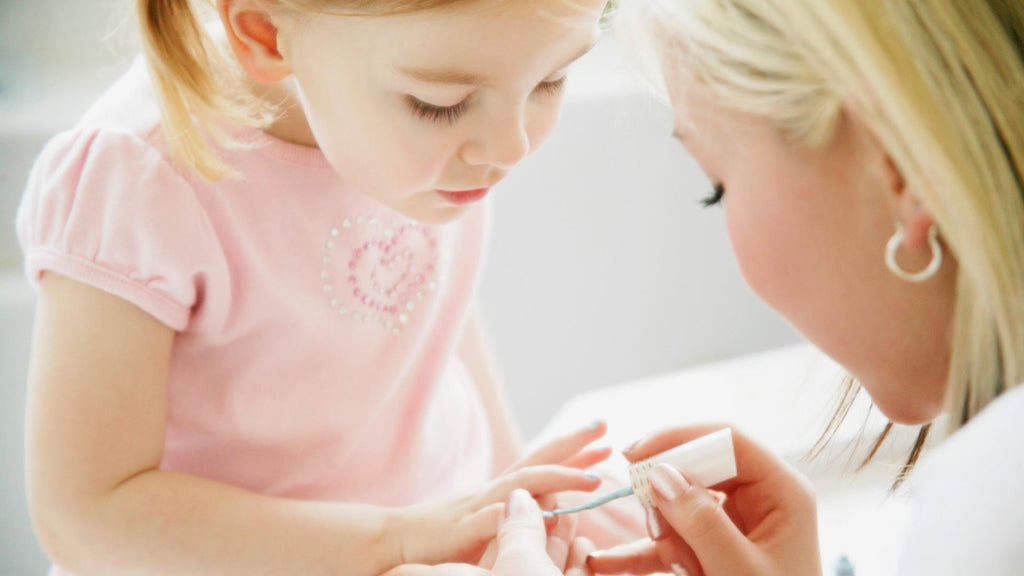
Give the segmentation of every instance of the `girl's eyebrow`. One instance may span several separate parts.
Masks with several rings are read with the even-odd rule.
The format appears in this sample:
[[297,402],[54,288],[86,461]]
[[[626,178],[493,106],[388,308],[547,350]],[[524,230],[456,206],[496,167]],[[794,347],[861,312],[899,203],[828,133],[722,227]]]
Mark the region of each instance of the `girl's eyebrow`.
[[[416,67],[400,67],[398,71],[424,83],[457,85],[462,86],[491,86],[490,80],[484,76],[476,73],[456,70],[438,70]],[[581,50],[564,64],[556,68],[555,71],[565,68],[591,51],[597,42],[592,42]]]

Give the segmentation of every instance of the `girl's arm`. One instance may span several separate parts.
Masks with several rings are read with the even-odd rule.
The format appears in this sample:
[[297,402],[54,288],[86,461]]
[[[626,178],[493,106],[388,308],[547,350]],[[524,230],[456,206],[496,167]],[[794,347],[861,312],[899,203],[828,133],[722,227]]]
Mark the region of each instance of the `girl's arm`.
[[511,411],[507,395],[498,375],[495,363],[477,305],[471,307],[457,353],[477,385],[486,408],[488,419],[492,427],[494,450],[494,462],[493,475],[497,475],[519,460],[523,452],[523,448],[520,431]]
[[28,491],[33,520],[42,546],[63,569],[82,574],[377,574],[401,562],[399,546],[387,536],[392,516],[383,508],[274,499],[196,477],[158,470],[163,449],[168,369],[174,331],[131,304],[106,293],[50,273],[42,278],[33,345],[27,420]]
[[584,430],[553,442],[529,464],[464,497],[397,509],[350,504],[300,501],[265,496],[190,475],[159,470],[164,439],[168,368],[174,339],[174,331],[126,301],[52,273],[42,277],[33,346],[27,420],[27,460],[29,503],[39,541],[59,566],[73,573],[190,575],[201,574],[376,575],[404,562],[431,563],[466,559],[495,535],[504,499],[516,487],[540,494],[565,490],[594,490],[600,483],[579,470],[555,464],[580,451],[603,432]]

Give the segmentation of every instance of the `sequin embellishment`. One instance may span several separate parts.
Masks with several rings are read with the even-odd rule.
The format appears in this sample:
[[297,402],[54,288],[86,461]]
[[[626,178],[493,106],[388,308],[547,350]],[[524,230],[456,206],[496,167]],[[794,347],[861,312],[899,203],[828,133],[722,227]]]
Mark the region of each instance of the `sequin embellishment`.
[[409,222],[402,223],[396,217],[388,225],[375,217],[361,216],[353,221],[346,219],[338,226],[330,229],[324,247],[320,276],[323,292],[331,307],[339,317],[377,325],[398,335],[412,320],[419,306],[436,288],[437,241],[432,230],[425,225]]

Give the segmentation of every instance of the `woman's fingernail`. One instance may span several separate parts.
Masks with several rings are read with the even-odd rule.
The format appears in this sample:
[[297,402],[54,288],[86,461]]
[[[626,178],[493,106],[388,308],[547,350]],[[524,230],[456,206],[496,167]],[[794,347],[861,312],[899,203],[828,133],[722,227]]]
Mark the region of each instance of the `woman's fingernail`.
[[649,507],[645,507],[646,525],[650,538],[655,541],[660,540],[664,534],[664,530],[660,518],[660,516],[656,509]]
[[670,465],[663,463],[654,467],[649,473],[648,477],[652,490],[660,496],[663,500],[670,501],[676,499],[690,488],[690,485],[680,472]]
[[592,431],[597,429],[603,425],[604,421],[599,419],[595,420],[588,425],[585,429],[587,431]]
[[584,477],[591,480],[600,480],[601,476],[597,473],[592,471],[588,471],[584,472]]
[[675,576],[689,576],[688,571],[678,563],[671,563],[670,568]]
[[713,491],[709,491],[713,496],[716,502],[720,507],[723,506],[727,498],[726,494],[723,492]]
[[505,518],[508,519],[522,518],[529,514],[532,498],[527,490],[517,489],[511,492],[507,501],[505,511]]
[[640,443],[644,439],[642,438],[636,440],[631,443],[625,448],[621,451],[625,455],[631,453]]

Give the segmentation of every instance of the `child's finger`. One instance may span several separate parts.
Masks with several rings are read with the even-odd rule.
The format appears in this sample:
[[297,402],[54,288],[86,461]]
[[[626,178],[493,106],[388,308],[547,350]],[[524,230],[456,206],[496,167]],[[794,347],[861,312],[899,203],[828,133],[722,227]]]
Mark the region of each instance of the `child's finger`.
[[570,515],[564,518],[560,518],[559,522],[548,536],[546,547],[547,554],[555,565],[560,571],[564,571],[569,552],[570,544],[574,536],[576,525],[576,518]]
[[582,451],[577,454],[572,456],[560,463],[564,466],[583,469],[588,468],[606,460],[614,453],[612,447],[602,447]]
[[547,464],[558,464],[575,455],[592,442],[604,435],[607,430],[607,424],[602,421],[595,421],[587,426],[566,435],[550,441],[534,450],[510,468],[510,471],[526,467]]
[[579,537],[574,539],[571,545],[564,572],[565,576],[594,576],[594,573],[587,564],[587,560],[590,554],[595,548],[594,544],[585,537]]
[[492,570],[498,551],[496,539],[492,539],[488,544],[478,563],[478,566],[486,570]]
[[641,539],[609,549],[591,552],[588,559],[587,564],[596,574],[648,574],[665,571],[666,567],[663,563],[654,542],[648,539]]
[[[543,494],[535,498],[542,511],[549,511],[559,508],[557,495],[553,494]],[[553,531],[559,523],[561,516],[556,516],[552,517],[545,517],[544,520],[545,527],[548,532]]]
[[513,489],[520,488],[524,489],[535,495],[541,495],[569,491],[578,491],[591,492],[597,489],[601,484],[602,480],[600,476],[593,472],[554,465],[545,465],[524,468],[503,476],[495,481],[490,492],[485,497],[487,503],[504,501]]
[[455,538],[459,549],[469,550],[477,546],[483,548],[483,544],[497,536],[498,527],[504,513],[504,505],[499,502],[484,507],[462,518],[456,526]]

